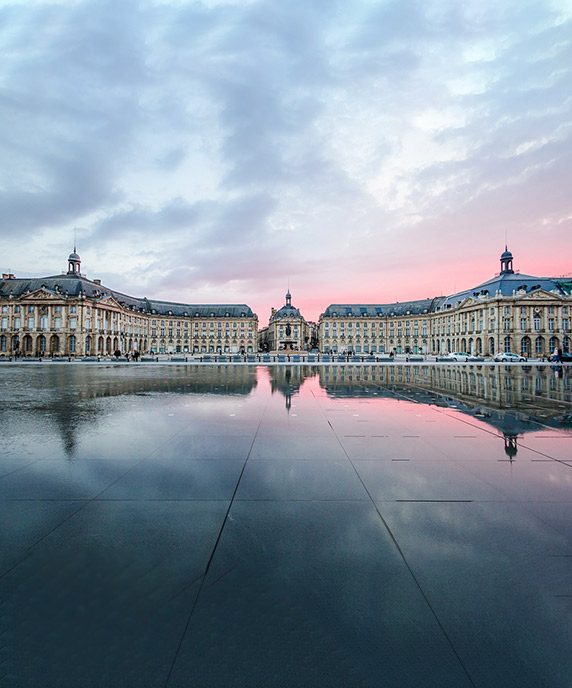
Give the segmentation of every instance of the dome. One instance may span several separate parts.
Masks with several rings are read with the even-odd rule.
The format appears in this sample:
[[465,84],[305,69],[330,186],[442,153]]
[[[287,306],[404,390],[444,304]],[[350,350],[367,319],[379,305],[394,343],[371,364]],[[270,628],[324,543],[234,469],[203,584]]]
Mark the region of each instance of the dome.
[[69,256],[68,260],[71,261],[80,261],[80,257],[76,252],[72,252]]
[[505,250],[501,255],[501,260],[512,259],[513,259],[513,256],[511,252],[506,249]]
[[285,305],[275,312],[271,319],[287,318],[285,317],[292,318],[301,318],[301,316],[298,309],[290,305]]

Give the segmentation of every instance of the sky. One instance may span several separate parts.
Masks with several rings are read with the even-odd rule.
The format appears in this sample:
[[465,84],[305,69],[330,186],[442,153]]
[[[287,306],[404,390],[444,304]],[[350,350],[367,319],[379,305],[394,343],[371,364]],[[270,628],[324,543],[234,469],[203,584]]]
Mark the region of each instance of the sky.
[[0,268],[19,277],[53,275],[65,271],[76,234],[83,273],[111,288],[135,296],[192,303],[248,303],[265,325],[272,306],[279,308],[289,287],[293,304],[312,321],[331,303],[386,303],[431,297],[473,287],[500,271],[499,257],[507,242],[517,270],[530,275],[553,276],[572,273],[572,0],[52,0],[0,0]]

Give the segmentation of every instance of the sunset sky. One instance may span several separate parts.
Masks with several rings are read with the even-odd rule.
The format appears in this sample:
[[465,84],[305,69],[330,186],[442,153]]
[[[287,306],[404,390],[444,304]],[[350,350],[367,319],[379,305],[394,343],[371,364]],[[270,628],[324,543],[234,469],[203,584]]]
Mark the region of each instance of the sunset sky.
[[281,307],[288,285],[295,304],[308,319],[316,319],[329,303],[384,303],[448,294],[477,284],[495,275],[506,240],[515,258],[515,268],[533,276],[572,273],[572,0],[194,0],[53,0],[0,0],[0,268],[22,277],[56,274],[66,269],[76,230],[83,273],[115,289],[137,296],[194,303],[248,303],[266,323],[272,306]]

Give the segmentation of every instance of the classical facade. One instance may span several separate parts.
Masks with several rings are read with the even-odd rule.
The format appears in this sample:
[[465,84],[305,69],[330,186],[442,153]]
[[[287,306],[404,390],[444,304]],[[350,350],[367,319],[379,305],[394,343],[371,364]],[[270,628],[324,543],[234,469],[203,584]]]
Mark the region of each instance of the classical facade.
[[442,355],[454,351],[461,351],[476,355],[490,355],[510,351],[527,356],[546,356],[558,347],[570,352],[570,322],[572,305],[571,280],[524,275],[513,271],[513,255],[506,248],[500,257],[501,269],[499,274],[474,288],[445,297],[391,304],[331,304],[319,318],[319,335],[320,349],[325,352],[384,353],[416,353]]
[[109,355],[118,350],[122,352],[186,353],[253,353],[257,347],[258,319],[248,306],[243,304],[221,305],[196,305],[152,300],[125,295],[103,286],[99,280],[89,280],[80,272],[81,260],[75,250],[68,258],[68,272],[60,275],[42,278],[22,279],[5,273],[0,284],[0,355],[69,356]]
[[285,305],[278,309],[272,308],[268,326],[260,331],[259,340],[259,348],[263,351],[274,351],[297,352],[311,350],[317,346],[317,338],[316,325],[305,320],[299,310],[292,305],[292,297],[289,290],[285,297]]
[[258,332],[258,318],[246,304],[196,305],[132,297],[113,290],[80,274],[81,260],[75,249],[68,259],[68,273],[49,277],[26,279],[4,274],[0,283],[0,356],[23,355],[38,356],[82,356],[110,354],[117,350],[124,352],[184,353],[197,354],[254,353],[258,350],[280,352],[302,352],[317,349],[325,353],[384,354],[399,353],[442,355],[456,350],[475,355],[491,355],[509,351],[529,357],[547,356],[558,347],[570,353],[570,327],[572,312],[572,280],[524,275],[513,270],[513,256],[506,248],[500,259],[500,272],[489,280],[471,289],[451,295],[422,300],[385,304],[332,304],[321,314],[318,325],[305,320],[287,292],[284,306],[272,310],[268,327]]

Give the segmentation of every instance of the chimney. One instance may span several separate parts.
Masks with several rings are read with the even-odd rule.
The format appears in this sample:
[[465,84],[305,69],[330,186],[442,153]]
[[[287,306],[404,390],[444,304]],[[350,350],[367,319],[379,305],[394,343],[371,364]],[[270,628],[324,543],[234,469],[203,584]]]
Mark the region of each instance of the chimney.
[[98,285],[101,285],[101,280],[99,279],[94,279],[93,282]]

